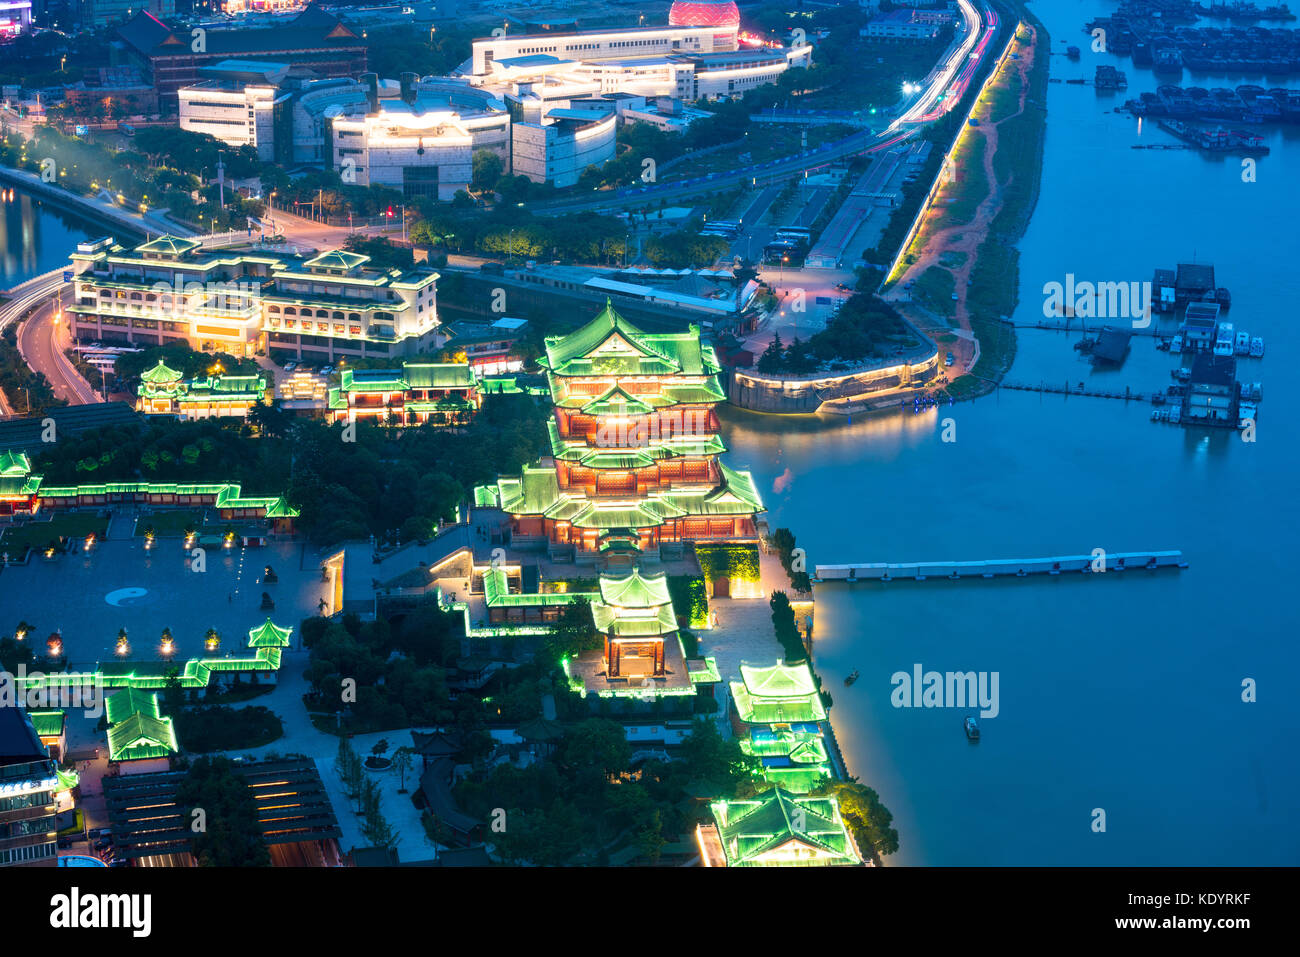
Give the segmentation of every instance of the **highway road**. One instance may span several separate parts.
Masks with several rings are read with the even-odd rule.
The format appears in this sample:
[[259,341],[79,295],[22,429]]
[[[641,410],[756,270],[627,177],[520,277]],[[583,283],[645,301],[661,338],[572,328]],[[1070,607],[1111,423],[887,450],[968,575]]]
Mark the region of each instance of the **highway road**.
[[33,315],[19,326],[18,339],[19,349],[30,368],[44,374],[51,384],[56,396],[74,405],[100,402],[104,399],[83,377],[63,352],[69,347],[68,323],[57,315],[58,303],[47,300],[36,307]]
[[585,210],[609,210],[677,200],[743,185],[767,185],[806,171],[821,168],[848,157],[879,152],[915,136],[923,126],[943,116],[959,102],[987,54],[989,46],[999,27],[999,15],[983,0],[957,0],[965,27],[961,40],[928,77],[923,91],[886,129],[876,132],[865,130],[818,149],[757,166],[724,173],[717,173],[684,182],[637,186],[605,191],[587,200],[559,200],[543,204],[529,204],[529,208],[538,215],[556,215]]

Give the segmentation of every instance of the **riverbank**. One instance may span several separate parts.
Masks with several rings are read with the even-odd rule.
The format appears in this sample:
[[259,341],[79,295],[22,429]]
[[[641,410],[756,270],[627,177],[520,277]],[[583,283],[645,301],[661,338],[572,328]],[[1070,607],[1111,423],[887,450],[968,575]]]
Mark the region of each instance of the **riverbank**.
[[14,186],[38,200],[95,224],[110,227],[116,234],[126,231],[127,236],[116,235],[116,238],[145,239],[152,235],[164,233],[181,236],[195,235],[192,230],[160,217],[155,213],[141,215],[128,211],[100,199],[72,193],[60,187],[43,181],[39,175],[22,170],[0,167],[0,181]]
[[[892,298],[935,338],[950,337],[956,364],[967,371],[944,391],[954,399],[970,399],[990,393],[1013,364],[1016,351],[1015,332],[1000,321],[1017,307],[1018,243],[1023,236],[1037,199],[1045,122],[1040,106],[1047,81],[1049,38],[1036,19],[1022,8],[1020,22],[971,109],[968,122],[959,133],[944,167],[949,171],[902,257],[903,268],[894,279]],[[920,310],[907,308],[913,298],[934,321],[926,328]]]

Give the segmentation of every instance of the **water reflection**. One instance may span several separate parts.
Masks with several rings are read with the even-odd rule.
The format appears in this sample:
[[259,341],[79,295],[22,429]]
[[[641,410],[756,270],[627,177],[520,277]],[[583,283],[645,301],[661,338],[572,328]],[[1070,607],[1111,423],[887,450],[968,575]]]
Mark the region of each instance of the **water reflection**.
[[77,244],[95,236],[104,235],[106,229],[89,224],[39,201],[20,190],[6,190],[0,205],[0,288],[8,288],[68,262],[68,257]]

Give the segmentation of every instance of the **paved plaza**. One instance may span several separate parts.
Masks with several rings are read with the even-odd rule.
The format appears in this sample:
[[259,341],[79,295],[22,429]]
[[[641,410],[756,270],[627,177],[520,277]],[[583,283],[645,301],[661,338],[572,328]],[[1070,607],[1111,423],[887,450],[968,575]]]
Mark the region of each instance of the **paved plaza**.
[[[142,539],[123,534],[47,561],[36,555],[24,566],[9,566],[0,571],[0,628],[9,633],[21,619],[33,624],[37,653],[44,653],[44,641],[52,631],[60,630],[71,669],[90,669],[99,661],[114,660],[117,631],[125,626],[131,644],[130,659],[158,659],[161,629],[170,628],[175,641],[174,661],[202,655],[203,635],[212,627],[222,636],[222,653],[245,650],[248,630],[269,618],[296,631],[302,618],[315,615],[328,587],[321,582],[318,553],[300,542],[275,542],[262,547],[206,548],[201,572],[192,570],[194,563],[182,540],[158,538],[149,550]],[[268,563],[280,579],[274,584],[260,583]],[[259,608],[265,591],[275,603],[273,611]],[[115,522],[114,533],[124,523]]]

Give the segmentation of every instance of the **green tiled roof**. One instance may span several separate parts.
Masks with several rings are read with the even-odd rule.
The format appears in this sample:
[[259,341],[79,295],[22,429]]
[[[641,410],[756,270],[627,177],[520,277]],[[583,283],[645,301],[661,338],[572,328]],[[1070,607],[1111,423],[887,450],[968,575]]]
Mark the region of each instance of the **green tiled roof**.
[[141,374],[142,383],[158,384],[179,382],[182,377],[181,373],[166,367],[163,360],[159,359],[157,365]]
[[629,393],[617,384],[598,397],[586,403],[581,409],[584,414],[600,416],[607,415],[644,415],[654,411],[654,407],[647,402]]
[[130,687],[113,692],[106,700],[106,717],[110,725],[123,721],[133,713],[141,713],[155,718],[160,716],[156,694]]
[[27,455],[20,451],[6,451],[0,453],[0,476],[25,475],[31,472],[30,460]]
[[290,643],[290,638],[293,629],[274,625],[268,617],[263,624],[249,631],[249,647],[256,648],[287,647]]
[[369,262],[370,257],[368,256],[343,250],[330,250],[306,261],[304,265],[309,268],[343,269],[349,270]]
[[41,711],[29,711],[28,715],[38,736],[45,737],[55,737],[62,733],[65,723],[65,712],[61,710],[45,710]]
[[599,583],[600,594],[603,602],[625,608],[646,608],[669,604],[671,600],[668,589],[666,574],[642,576],[639,571],[634,569],[630,574],[624,577],[601,576]]
[[598,630],[614,637],[661,636],[678,631],[665,574],[643,576],[635,569],[625,577],[600,576],[600,600],[592,603],[593,619]]
[[702,345],[698,328],[693,326],[684,333],[654,334],[643,332],[618,314],[608,299],[603,309],[593,320],[569,335],[546,339],[546,356],[538,362],[557,375],[572,376],[615,374],[620,375],[711,375],[721,371],[712,349]]
[[410,388],[421,389],[471,388],[477,385],[477,378],[468,363],[405,363],[404,374]]
[[196,240],[185,239],[170,235],[164,235],[136,247],[135,252],[159,253],[171,257],[179,256],[196,248],[201,247],[202,243]]
[[687,659],[687,667],[690,678],[693,683],[716,683],[721,681],[721,676],[716,661],[713,657],[706,657],[699,659]]
[[[778,787],[756,800],[718,801],[711,806],[728,866],[801,865],[819,866],[861,864],[861,858],[840,814],[837,801],[832,797],[796,796]],[[791,842],[798,847],[798,853],[792,853]]]
[[160,758],[165,757],[179,750],[171,717],[156,717],[136,711],[122,721],[109,727],[108,736],[110,759],[114,761]]
[[796,665],[777,664],[767,667],[757,667],[742,663],[740,667],[742,681],[730,683],[731,693],[741,720],[750,723],[812,722],[825,720],[827,716],[807,662]]

